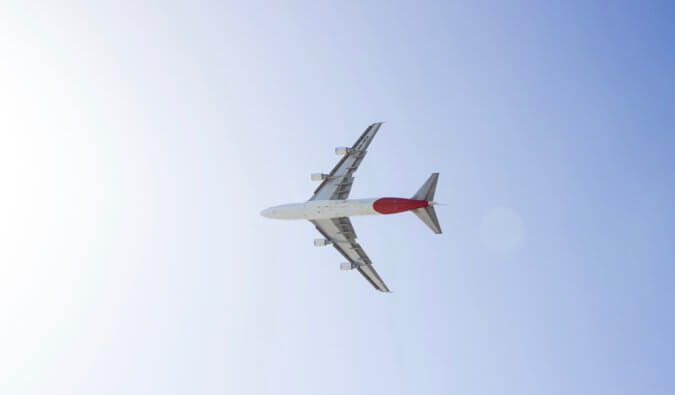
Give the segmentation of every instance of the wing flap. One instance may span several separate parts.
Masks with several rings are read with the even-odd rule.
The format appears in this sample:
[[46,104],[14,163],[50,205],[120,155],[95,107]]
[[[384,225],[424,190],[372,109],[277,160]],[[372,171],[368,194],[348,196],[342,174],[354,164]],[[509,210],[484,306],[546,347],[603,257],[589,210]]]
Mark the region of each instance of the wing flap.
[[379,129],[382,123],[373,123],[366,129],[349,150],[347,154],[343,156],[331,171],[328,176],[316,189],[310,200],[342,200],[348,198],[354,179],[353,174],[358,168],[365,156],[369,145]]
[[384,292],[391,292],[375,270],[371,265],[361,265],[357,270],[370,282],[373,287],[379,291]]
[[371,261],[359,243],[356,242],[356,234],[348,217],[341,217],[340,218],[317,220],[311,221],[319,232],[328,240],[330,240],[334,248],[358,270],[374,288],[382,292],[390,292],[390,291],[373,266]]

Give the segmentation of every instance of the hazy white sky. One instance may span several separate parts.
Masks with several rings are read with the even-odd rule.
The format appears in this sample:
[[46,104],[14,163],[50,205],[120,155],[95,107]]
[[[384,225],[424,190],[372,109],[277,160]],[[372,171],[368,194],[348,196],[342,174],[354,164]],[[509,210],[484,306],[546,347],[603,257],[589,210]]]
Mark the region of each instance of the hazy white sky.
[[[673,393],[673,219],[673,95],[672,8],[619,3],[610,8],[581,2],[553,8],[529,4],[339,3],[292,2],[111,4],[95,3],[62,5],[19,2],[3,6],[0,21],[0,394],[366,393],[665,394]],[[357,175],[352,197],[410,196],[434,170],[441,173],[436,199],[449,204],[437,210],[445,234],[435,236],[413,215],[353,219],[360,241],[394,294],[378,294],[357,274],[338,271],[341,258],[333,249],[312,247],[316,232],[309,223],[270,221],[257,215],[266,206],[308,199],[315,187],[308,174],[331,169],[336,160],[332,148],[351,144],[368,124],[386,120]]]

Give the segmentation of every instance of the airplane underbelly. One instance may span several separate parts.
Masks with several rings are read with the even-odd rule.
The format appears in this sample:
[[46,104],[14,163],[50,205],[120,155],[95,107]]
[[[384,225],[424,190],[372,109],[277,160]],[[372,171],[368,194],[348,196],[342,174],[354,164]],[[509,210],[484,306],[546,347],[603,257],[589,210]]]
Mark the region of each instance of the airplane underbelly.
[[261,214],[269,218],[292,220],[297,220],[304,219],[311,220],[370,215],[391,214],[414,210],[420,208],[427,207],[429,203],[425,200],[421,200],[397,198],[380,198],[375,199],[333,200],[326,200],[310,201],[303,203],[296,203],[277,206],[264,210]]
[[306,219],[323,219],[345,217],[368,215],[374,215],[379,213],[373,209],[373,199],[360,199],[358,200],[340,200],[318,201],[314,201],[306,203],[305,211],[307,216]]

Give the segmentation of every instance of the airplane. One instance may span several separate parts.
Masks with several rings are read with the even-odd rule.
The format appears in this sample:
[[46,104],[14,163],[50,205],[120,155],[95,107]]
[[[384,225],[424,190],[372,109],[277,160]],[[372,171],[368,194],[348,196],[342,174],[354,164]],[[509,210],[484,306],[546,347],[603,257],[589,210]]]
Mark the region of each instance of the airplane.
[[383,123],[379,122],[369,126],[351,147],[337,147],[334,152],[342,157],[329,174],[315,173],[310,176],[312,181],[322,181],[308,202],[279,205],[265,209],[260,214],[267,218],[289,220],[310,220],[323,238],[313,240],[316,247],[331,245],[349,262],[340,264],[342,271],[355,269],[362,274],[376,290],[383,292],[391,292],[387,286],[375,270],[370,259],[357,241],[357,236],[348,217],[370,215],[386,215],[411,211],[436,234],[442,233],[434,208],[437,203],[433,201],[439,174],[434,172],[411,198],[401,198],[389,197],[362,199],[348,199],[354,179],[354,174],[367,153],[367,149]]

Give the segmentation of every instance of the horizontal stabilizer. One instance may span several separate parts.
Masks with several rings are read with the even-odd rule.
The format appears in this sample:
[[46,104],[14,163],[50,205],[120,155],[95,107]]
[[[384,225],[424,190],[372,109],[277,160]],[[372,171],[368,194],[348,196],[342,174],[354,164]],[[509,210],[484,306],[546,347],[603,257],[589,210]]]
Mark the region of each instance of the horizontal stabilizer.
[[439,176],[439,173],[432,173],[432,174],[414,196],[413,199],[420,200],[424,200],[428,202],[428,206],[426,207],[413,210],[413,213],[432,230],[435,234],[441,234],[442,232],[438,219],[433,206],[436,203],[433,201]]
[[413,213],[419,217],[434,233],[438,234],[442,233],[434,208],[431,206],[427,206],[429,207],[413,210]]

